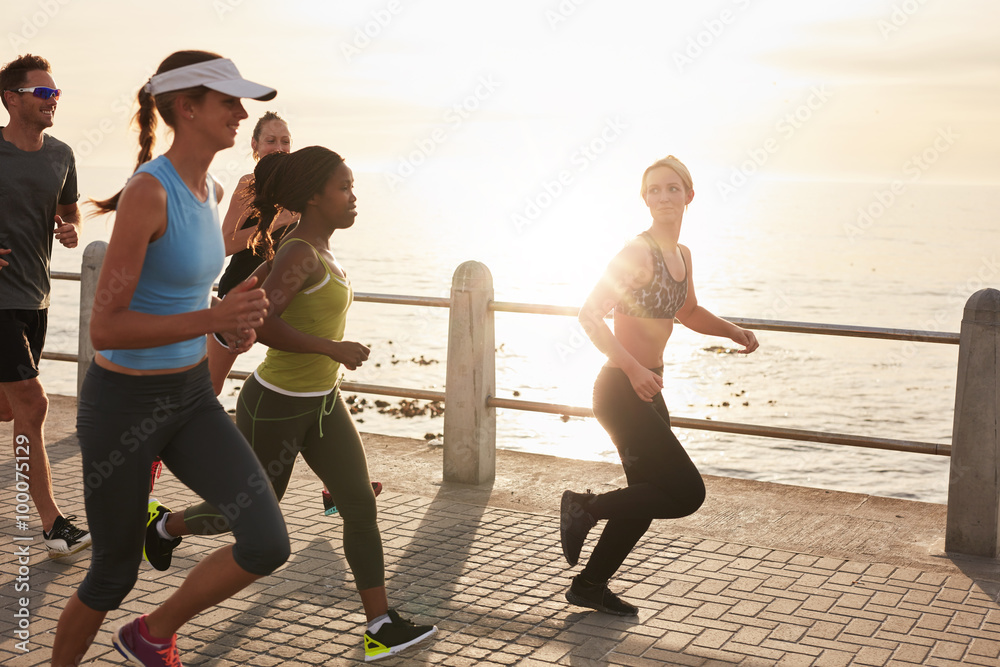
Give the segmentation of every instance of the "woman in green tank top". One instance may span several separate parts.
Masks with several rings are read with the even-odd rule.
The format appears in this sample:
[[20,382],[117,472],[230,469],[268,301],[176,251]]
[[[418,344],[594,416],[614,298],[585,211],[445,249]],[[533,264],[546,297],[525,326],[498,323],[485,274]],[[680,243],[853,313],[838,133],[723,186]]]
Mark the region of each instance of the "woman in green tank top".
[[[363,638],[367,661],[391,655],[434,634],[436,626],[409,623],[388,606],[382,545],[376,518],[375,493],[370,482],[364,448],[348,408],[338,390],[342,366],[353,371],[368,359],[369,349],[361,343],[343,340],[347,312],[354,296],[348,276],[329,248],[333,232],[353,226],[357,212],[352,173],[339,155],[322,147],[308,147],[292,153],[274,153],[259,160],[251,188],[260,224],[252,240],[270,261],[257,271],[271,305],[264,324],[257,329],[257,339],[269,347],[266,358],[244,384],[237,403],[237,424],[257,455],[279,500],[286,489],[299,452],[331,492],[343,520],[343,547],[369,622]],[[147,532],[146,551],[151,563],[168,567],[170,551],[184,534],[217,534],[229,530],[230,515],[204,503],[156,520]],[[278,208],[302,212],[300,221],[273,252],[267,230]]]

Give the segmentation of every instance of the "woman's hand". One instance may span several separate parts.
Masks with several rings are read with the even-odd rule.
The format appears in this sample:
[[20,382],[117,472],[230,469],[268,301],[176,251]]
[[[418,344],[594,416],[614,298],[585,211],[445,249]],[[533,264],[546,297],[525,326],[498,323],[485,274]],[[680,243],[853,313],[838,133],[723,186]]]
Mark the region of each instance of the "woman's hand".
[[[239,355],[249,350],[256,341],[256,331],[250,328],[249,333],[238,334],[229,332],[219,333],[225,341],[229,352],[234,355]],[[242,338],[237,336],[243,336]]]
[[[213,306],[212,313],[216,320],[215,329],[223,334],[227,342],[231,341],[231,350],[235,351],[245,346],[248,339],[251,343],[256,338],[254,330],[262,324],[267,313],[269,304],[264,289],[253,289],[258,279],[252,276],[231,289],[222,300]],[[236,345],[235,350],[232,345]]]
[[370,349],[363,344],[351,341],[331,341],[331,350],[327,355],[332,359],[340,363],[349,370],[354,370],[362,365],[369,357]]
[[640,367],[636,370],[626,374],[637,396],[642,400],[646,402],[651,402],[656,395],[663,389],[663,378],[658,374],[646,368]]
[[737,327],[736,333],[730,338],[736,343],[743,346],[744,350],[739,350],[739,354],[747,354],[751,353],[757,349],[759,344],[753,332],[749,330]]

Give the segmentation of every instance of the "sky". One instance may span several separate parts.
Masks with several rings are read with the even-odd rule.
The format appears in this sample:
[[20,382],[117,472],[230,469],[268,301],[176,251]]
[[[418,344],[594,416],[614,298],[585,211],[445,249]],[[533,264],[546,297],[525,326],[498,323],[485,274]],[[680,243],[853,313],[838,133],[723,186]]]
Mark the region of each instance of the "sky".
[[708,175],[716,193],[745,177],[888,181],[914,172],[932,181],[987,183],[1000,182],[1000,42],[995,37],[1000,5],[989,0],[858,0],[812,3],[783,0],[719,0],[701,3],[579,0],[511,0],[502,4],[448,0],[378,0],[362,2],[231,0],[177,0],[168,4],[101,0],[7,0],[0,24],[5,62],[26,51],[47,56],[64,91],[53,133],[75,148],[82,166],[131,169],[135,137],[126,130],[134,94],[163,57],[180,48],[204,48],[233,59],[246,77],[279,88],[278,98],[267,104],[252,102],[236,146],[216,163],[241,173],[249,163],[248,137],[254,117],[268,107],[288,116],[296,139],[327,145],[352,159],[356,169],[379,171],[392,191],[411,182],[471,179],[528,193],[567,172],[617,179],[623,165],[633,190],[636,170],[671,152]]

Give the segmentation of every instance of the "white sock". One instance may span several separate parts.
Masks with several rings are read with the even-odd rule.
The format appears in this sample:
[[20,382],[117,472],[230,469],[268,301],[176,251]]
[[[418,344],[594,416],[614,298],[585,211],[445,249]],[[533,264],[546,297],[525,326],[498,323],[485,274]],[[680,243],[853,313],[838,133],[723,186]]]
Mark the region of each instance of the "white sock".
[[171,513],[167,512],[157,521],[156,526],[158,534],[163,538],[167,540],[172,540],[176,538],[173,536],[167,531],[166,526],[166,522]]
[[387,623],[392,623],[387,613],[376,618],[369,622],[368,627],[368,631],[373,634],[377,632],[383,625]]

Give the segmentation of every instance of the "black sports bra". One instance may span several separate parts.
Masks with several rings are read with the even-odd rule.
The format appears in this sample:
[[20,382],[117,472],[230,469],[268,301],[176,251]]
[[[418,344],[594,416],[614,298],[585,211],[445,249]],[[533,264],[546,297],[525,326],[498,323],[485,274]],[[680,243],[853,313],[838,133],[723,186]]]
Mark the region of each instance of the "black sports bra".
[[681,253],[682,260],[685,270],[685,277],[680,281],[674,280],[668,270],[660,248],[647,232],[643,232],[639,237],[644,239],[649,247],[653,262],[653,277],[647,285],[628,289],[615,307],[615,311],[629,316],[653,319],[672,319],[685,302],[688,284],[688,269]]

